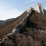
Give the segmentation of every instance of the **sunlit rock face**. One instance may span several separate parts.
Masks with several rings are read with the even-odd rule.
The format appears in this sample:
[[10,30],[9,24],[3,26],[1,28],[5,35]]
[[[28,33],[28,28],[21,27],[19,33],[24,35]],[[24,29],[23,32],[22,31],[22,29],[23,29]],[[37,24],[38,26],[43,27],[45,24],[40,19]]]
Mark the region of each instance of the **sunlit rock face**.
[[44,14],[44,10],[42,4],[38,3],[34,8],[34,10],[35,10],[39,13],[40,13]]
[[29,13],[31,12],[33,8],[32,7],[28,7],[26,10],[26,12],[30,12]]

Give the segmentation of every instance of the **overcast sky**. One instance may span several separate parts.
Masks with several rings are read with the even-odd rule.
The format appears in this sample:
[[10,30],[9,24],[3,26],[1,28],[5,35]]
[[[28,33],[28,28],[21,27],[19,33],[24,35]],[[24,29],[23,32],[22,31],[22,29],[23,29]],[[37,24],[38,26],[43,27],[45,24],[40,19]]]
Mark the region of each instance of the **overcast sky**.
[[46,10],[46,0],[0,0],[0,20],[5,20],[11,18],[15,18],[21,14],[29,7],[34,7],[37,3],[41,3]]

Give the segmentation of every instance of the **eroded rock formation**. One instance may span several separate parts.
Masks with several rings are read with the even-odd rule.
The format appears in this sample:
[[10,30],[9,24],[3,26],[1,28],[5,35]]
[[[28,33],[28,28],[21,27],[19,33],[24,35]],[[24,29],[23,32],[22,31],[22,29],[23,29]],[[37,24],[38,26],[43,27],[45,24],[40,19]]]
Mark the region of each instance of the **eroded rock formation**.
[[35,10],[39,13],[44,14],[44,10],[42,4],[38,3],[34,8],[34,10]]

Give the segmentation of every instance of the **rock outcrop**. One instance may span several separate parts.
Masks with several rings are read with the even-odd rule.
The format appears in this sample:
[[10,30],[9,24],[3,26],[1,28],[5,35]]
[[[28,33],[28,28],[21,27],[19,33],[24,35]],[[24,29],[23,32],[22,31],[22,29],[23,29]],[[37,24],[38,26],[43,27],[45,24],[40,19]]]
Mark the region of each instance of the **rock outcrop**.
[[42,4],[38,3],[34,8],[34,10],[35,10],[39,13],[44,14],[44,10]]

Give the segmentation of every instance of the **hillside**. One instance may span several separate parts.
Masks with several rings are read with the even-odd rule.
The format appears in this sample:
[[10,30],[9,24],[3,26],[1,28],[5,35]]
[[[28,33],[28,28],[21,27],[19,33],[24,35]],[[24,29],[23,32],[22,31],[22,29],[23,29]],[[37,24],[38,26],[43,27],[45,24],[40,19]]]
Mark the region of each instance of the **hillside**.
[[[23,13],[18,17],[17,18],[9,19],[4,22],[2,23],[4,24],[0,24],[0,46],[46,46],[46,14],[43,13],[44,11],[44,10],[41,5],[42,4],[37,4],[39,5],[36,5],[35,10],[34,8],[31,7],[29,8]],[[36,9],[36,8],[40,8],[38,9]],[[38,11],[37,12],[37,10],[38,10]],[[42,12],[42,13],[41,13],[41,12]]]
[[[5,39],[5,41],[0,45],[5,46],[46,46],[46,16],[37,12],[33,10],[32,11],[32,12],[27,20],[27,22],[26,26],[21,29],[18,35],[16,35],[6,36],[9,38]],[[27,12],[23,13],[26,14],[26,13]],[[15,24],[14,23],[14,25],[15,25]]]
[[[0,39],[1,39],[8,33],[12,31],[15,26],[27,15],[27,12],[24,12],[23,14],[16,18],[11,20],[11,21],[4,22],[1,26],[0,24]],[[1,41],[3,40],[0,40]]]

